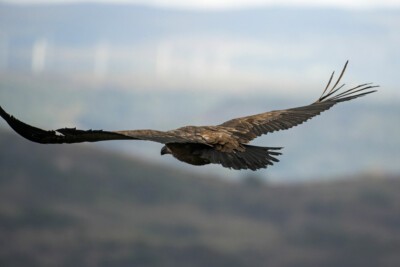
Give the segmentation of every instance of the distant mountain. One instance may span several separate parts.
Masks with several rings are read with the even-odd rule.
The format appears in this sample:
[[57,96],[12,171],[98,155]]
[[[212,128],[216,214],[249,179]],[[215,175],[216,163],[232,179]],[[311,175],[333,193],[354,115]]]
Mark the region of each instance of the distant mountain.
[[361,177],[337,181],[333,183],[316,183],[285,185],[267,185],[254,178],[250,177],[242,182],[230,182],[158,166],[141,160],[91,148],[85,145],[61,146],[46,146],[29,143],[8,132],[0,131],[0,262],[2,266],[177,266],[244,266],[248,267],[255,266],[398,266],[400,262],[398,251],[400,244],[400,206],[400,179],[393,177]]

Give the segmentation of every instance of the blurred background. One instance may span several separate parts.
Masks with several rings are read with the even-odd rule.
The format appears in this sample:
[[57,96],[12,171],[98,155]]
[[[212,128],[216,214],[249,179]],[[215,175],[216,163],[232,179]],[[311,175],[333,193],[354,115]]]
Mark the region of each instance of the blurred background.
[[59,1],[0,1],[0,106],[20,119],[44,129],[68,127],[111,130],[146,129],[168,130],[187,125],[207,125],[218,124],[235,117],[310,104],[320,96],[332,71],[340,72],[346,60],[350,61],[343,80],[349,87],[370,81],[381,86],[378,92],[350,103],[344,103],[298,127],[258,138],[253,144],[264,146],[284,146],[279,164],[257,172],[228,170],[218,166],[191,167],[168,156],[160,157],[160,144],[148,142],[112,142],[63,146],[47,146],[31,143],[12,133],[4,120],[0,124],[0,266],[265,266],[400,266],[400,164],[400,93],[396,84],[400,67],[400,1],[274,1],[270,0],[200,1],[149,1]]

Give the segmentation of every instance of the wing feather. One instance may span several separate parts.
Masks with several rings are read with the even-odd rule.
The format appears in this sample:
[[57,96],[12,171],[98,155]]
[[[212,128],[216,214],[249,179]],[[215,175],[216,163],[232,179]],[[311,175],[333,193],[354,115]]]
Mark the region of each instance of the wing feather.
[[181,130],[168,131],[144,130],[111,131],[95,130],[81,130],[74,128],[63,128],[55,130],[44,130],[25,123],[10,115],[0,106],[0,115],[10,126],[14,130],[23,137],[31,141],[44,144],[80,143],[81,142],[93,142],[113,140],[145,140],[163,143],[184,143],[189,142],[194,143],[198,143],[202,142],[202,139],[191,136],[190,134]]
[[261,168],[265,168],[270,165],[274,165],[273,164],[280,161],[275,157],[282,154],[278,151],[282,148],[278,147],[260,147],[254,146],[244,145],[245,151],[238,151],[235,153],[229,153],[223,152],[213,149],[204,149],[201,153],[201,157],[208,160],[211,163],[216,164],[220,164],[224,167],[235,169],[237,170],[246,169],[256,170]]
[[344,84],[338,86],[342,77],[347,67],[348,62],[347,61],[337,80],[331,88],[330,88],[334,75],[334,71],[331,75],[327,85],[319,99],[310,105],[289,109],[272,111],[245,117],[237,118],[227,121],[219,125],[220,126],[228,128],[231,133],[239,137],[242,143],[248,142],[261,135],[276,131],[288,129],[298,125],[312,118],[329,109],[336,104],[342,102],[351,100],[375,92],[374,88],[379,87],[368,83],[362,84],[338,93],[344,86]]
[[[378,87],[370,84],[362,84],[339,93],[345,84],[338,86],[347,66],[347,62],[334,85],[330,88],[334,75],[332,74],[327,85],[319,99],[315,102],[307,106],[299,107],[290,109],[273,111],[250,116],[233,119],[215,127],[210,126],[202,127],[188,126],[169,131],[143,130],[110,131],[96,130],[81,130],[74,128],[65,128],[54,130],[44,130],[27,124],[19,120],[7,113],[0,107],[0,114],[13,129],[22,136],[32,141],[40,143],[68,143],[93,142],[111,140],[145,140],[163,143],[198,143],[212,146],[216,144],[225,145],[231,142],[235,148],[239,143],[246,143],[260,135],[272,132],[291,128],[302,123],[328,109],[338,103],[351,100],[374,92],[373,88]],[[229,159],[215,157],[216,162]],[[235,163],[229,162],[235,166],[240,163],[235,160]]]

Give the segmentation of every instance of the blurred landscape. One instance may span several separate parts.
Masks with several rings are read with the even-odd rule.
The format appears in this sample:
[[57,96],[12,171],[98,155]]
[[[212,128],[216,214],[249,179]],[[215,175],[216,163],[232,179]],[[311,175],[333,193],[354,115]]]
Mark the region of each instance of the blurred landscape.
[[351,61],[343,80],[347,87],[371,81],[381,86],[376,94],[339,105],[303,125],[255,139],[253,145],[284,147],[279,163],[261,171],[233,171],[214,165],[199,167],[187,165],[169,156],[160,156],[161,144],[129,141],[53,146],[30,143],[13,133],[4,121],[0,119],[0,266],[210,266],[271,266],[275,267],[338,266],[400,266],[400,93],[398,86],[400,63],[400,8],[369,9],[320,7],[271,7],[228,9],[182,9],[139,5],[103,4],[16,5],[0,3],[0,104],[5,110],[23,121],[45,129],[72,127],[109,130],[142,129],[168,130],[187,125],[214,125],[236,117],[309,104],[319,97],[332,71],[339,72],[347,59]]
[[58,146],[44,146],[31,143],[9,132],[0,131],[0,266],[238,266],[398,266],[400,262],[400,181],[398,176],[388,176],[360,175],[327,182],[296,183],[288,185],[269,184],[251,176],[236,182],[222,180],[217,177],[196,176],[190,173],[145,162],[137,158],[128,157],[86,145]]

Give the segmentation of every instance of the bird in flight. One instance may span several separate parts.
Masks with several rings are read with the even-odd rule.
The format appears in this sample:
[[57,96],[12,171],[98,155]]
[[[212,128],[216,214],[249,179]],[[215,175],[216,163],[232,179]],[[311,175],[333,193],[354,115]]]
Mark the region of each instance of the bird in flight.
[[376,85],[369,83],[362,84],[345,90],[343,84],[339,85],[348,64],[347,60],[337,80],[333,83],[334,71],[332,74],[322,94],[316,101],[309,105],[288,109],[272,111],[249,116],[232,119],[216,126],[185,126],[171,131],[143,130],[128,130],[114,131],[92,130],[81,130],[74,128],[63,128],[55,130],[43,130],[25,123],[10,115],[0,107],[0,116],[20,135],[31,141],[44,144],[55,144],[104,141],[111,140],[143,140],[152,141],[164,144],[161,150],[161,155],[170,154],[179,160],[194,165],[220,164],[224,167],[237,170],[246,169],[254,170],[265,168],[279,161],[276,157],[282,153],[278,152],[282,147],[268,147],[252,146],[247,143],[259,136],[281,130],[285,130],[300,124],[341,102],[348,101],[375,92]]

